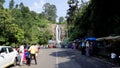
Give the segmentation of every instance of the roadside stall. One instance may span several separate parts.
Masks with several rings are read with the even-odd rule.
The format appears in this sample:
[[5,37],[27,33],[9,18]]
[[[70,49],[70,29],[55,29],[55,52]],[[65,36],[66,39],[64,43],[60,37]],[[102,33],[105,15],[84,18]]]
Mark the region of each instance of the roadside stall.
[[120,58],[119,59],[120,54],[119,50],[120,52],[120,36],[109,36],[107,37],[98,38],[96,39],[97,43],[96,47],[97,45],[97,51],[98,49],[97,54],[108,59],[110,59],[115,58],[116,60],[114,61],[118,62],[119,61],[120,62],[119,60]]

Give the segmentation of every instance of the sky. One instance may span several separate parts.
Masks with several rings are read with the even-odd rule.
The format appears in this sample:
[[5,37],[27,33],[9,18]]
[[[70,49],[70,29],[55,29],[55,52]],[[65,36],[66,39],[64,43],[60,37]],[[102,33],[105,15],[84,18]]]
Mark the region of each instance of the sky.
[[[14,0],[15,2],[15,4],[19,4],[19,3],[23,2],[24,5],[29,7],[29,9],[38,13],[41,13],[43,11],[42,8],[45,3],[49,3],[55,5],[57,9],[57,16],[59,17],[63,16],[64,18],[66,15],[68,7],[69,9],[67,2],[67,0]],[[6,0],[5,4],[3,5],[6,7],[10,6],[9,5],[9,1],[11,0]]]
[[[65,17],[68,9],[69,9],[69,7],[67,3],[68,0],[14,0],[15,2],[15,4],[20,4],[22,1],[24,5],[30,7],[28,8],[32,11],[38,12],[36,13],[40,13],[44,10],[42,8],[45,3],[49,3],[55,5],[57,9],[57,14],[58,18],[62,16],[63,17]],[[5,4],[3,5],[6,7],[10,6],[9,5],[10,0],[6,0]]]

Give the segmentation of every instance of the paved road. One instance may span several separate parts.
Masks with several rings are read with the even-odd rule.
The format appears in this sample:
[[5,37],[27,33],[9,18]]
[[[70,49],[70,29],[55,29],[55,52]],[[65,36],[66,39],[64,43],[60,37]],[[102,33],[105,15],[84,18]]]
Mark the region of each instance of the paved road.
[[37,57],[37,61],[38,63],[39,64],[35,65],[33,60],[31,66],[28,66],[24,64],[22,66],[18,66],[12,67],[10,68],[110,68],[114,67],[114,65],[107,63],[96,58],[92,57],[87,57],[83,55],[81,55],[80,51],[69,49],[61,49],[57,48],[59,49],[41,49]]

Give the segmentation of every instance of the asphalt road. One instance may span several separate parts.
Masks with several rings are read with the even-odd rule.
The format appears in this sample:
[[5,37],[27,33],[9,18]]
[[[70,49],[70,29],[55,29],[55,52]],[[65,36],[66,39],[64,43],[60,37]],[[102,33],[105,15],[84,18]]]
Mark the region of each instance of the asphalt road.
[[112,68],[115,66],[107,62],[103,61],[100,59],[93,57],[87,57],[83,55],[81,55],[80,51],[77,50],[67,49],[55,48],[57,49],[52,48],[54,49],[41,49],[37,57],[37,61],[38,63],[39,64],[35,65],[33,59],[31,65],[32,66],[28,66],[24,64],[20,66],[13,66],[15,67],[11,66],[10,68]]

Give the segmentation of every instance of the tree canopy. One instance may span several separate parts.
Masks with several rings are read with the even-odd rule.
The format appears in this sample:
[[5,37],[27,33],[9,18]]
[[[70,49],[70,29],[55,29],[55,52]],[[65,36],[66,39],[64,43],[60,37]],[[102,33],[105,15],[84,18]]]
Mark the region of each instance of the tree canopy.
[[47,19],[51,21],[56,22],[57,15],[56,14],[57,9],[55,5],[49,3],[45,3],[47,4],[44,4],[43,9],[44,10],[43,13],[47,18]]
[[64,17],[59,17],[59,23],[64,22]]
[[91,0],[87,2],[85,2],[82,0],[81,0],[82,4],[80,6],[76,5],[78,4],[77,0],[69,0],[68,3],[69,4],[69,8],[67,14],[68,15],[67,18],[68,28],[68,32],[70,40],[76,39],[77,38],[94,37],[102,37],[112,35],[120,35],[120,31],[119,33],[120,27],[119,28],[120,24],[120,17],[119,10],[116,9],[120,9],[120,7],[117,6],[119,6],[118,1],[110,1],[108,4],[108,0],[104,1],[104,0],[97,1],[95,0]]
[[[50,18],[55,18],[50,20],[49,19],[43,18],[43,17],[42,13],[37,13],[33,11],[30,11],[30,9],[22,3],[14,5],[14,0],[11,0],[9,4],[9,8],[4,8],[3,6],[3,2],[4,4],[5,0],[0,0],[0,8],[1,8],[2,5],[2,9],[0,9],[0,27],[1,28],[0,31],[0,45],[5,45],[3,44],[10,45],[15,44],[19,44],[24,42],[25,43],[32,43],[47,44],[48,40],[53,37],[50,31],[48,31],[48,27],[47,29],[49,23],[55,21],[55,19],[57,17],[52,17]],[[56,9],[55,5],[51,5],[51,11],[56,13],[57,12],[53,10],[55,9],[56,11]],[[52,16],[52,13],[51,14]]]

